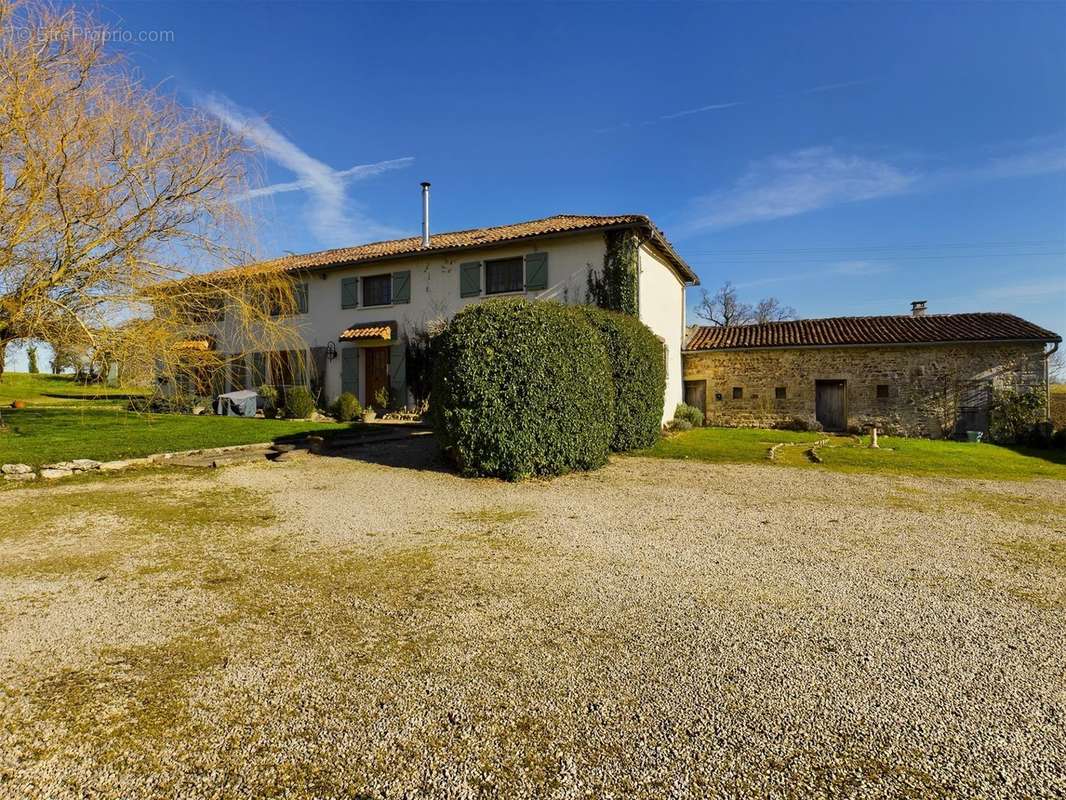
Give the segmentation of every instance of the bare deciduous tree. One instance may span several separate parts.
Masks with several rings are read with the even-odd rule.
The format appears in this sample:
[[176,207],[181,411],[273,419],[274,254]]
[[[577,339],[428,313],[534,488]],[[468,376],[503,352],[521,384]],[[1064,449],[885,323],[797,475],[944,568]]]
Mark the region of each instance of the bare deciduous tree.
[[0,346],[17,339],[43,339],[62,352],[96,352],[115,360],[135,354],[167,369],[180,367],[186,360],[183,342],[206,322],[215,323],[221,303],[229,331],[241,330],[245,342],[279,341],[291,335],[283,315],[270,314],[272,309],[293,304],[290,278],[275,270],[232,270],[222,278],[202,273],[250,261],[250,226],[236,200],[247,188],[251,155],[241,139],[214,119],[144,85],[118,54],[107,51],[102,28],[81,10],[60,10],[40,0],[0,0]]
[[763,298],[755,306],[741,301],[735,288],[731,282],[727,281],[712,296],[704,289],[700,301],[696,308],[696,312],[699,317],[717,326],[730,326],[786,320],[795,318],[795,310],[790,306],[785,306],[775,297]]

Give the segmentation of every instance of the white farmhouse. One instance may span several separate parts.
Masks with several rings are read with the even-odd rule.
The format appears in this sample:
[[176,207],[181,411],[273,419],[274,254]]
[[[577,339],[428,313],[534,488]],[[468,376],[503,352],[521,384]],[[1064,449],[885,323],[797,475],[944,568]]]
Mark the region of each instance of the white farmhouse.
[[[303,352],[250,353],[236,361],[242,368],[229,370],[228,388],[254,388],[262,382],[278,385],[310,384],[328,403],[345,391],[354,393],[363,405],[372,404],[379,389],[385,388],[400,405],[411,402],[406,385],[405,355],[407,338],[438,320],[448,319],[466,305],[502,296],[578,304],[589,302],[589,276],[602,276],[609,242],[628,237],[637,245],[636,274],[639,318],[662,340],[668,368],[664,420],[683,398],[681,354],[686,330],[685,289],[699,280],[648,217],[640,215],[594,216],[561,215],[517,224],[429,235],[427,222],[422,236],[286,257],[270,264],[297,280],[298,313],[292,318],[305,348]],[[228,354],[242,353],[241,343],[223,340],[216,344]]]

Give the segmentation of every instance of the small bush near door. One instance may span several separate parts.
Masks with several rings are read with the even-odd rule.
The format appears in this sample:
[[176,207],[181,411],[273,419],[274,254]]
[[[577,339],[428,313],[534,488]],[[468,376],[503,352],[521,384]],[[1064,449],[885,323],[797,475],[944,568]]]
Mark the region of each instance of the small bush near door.
[[579,308],[599,333],[610,360],[614,390],[615,419],[610,448],[617,452],[648,448],[654,445],[660,433],[665,391],[666,372],[662,341],[643,323],[634,317],[622,313],[608,311],[595,307],[588,306]]
[[286,417],[293,419],[305,419],[311,416],[315,409],[314,399],[309,390],[303,387],[293,387],[286,390],[284,404]]
[[458,313],[435,341],[433,384],[430,400],[430,420],[445,451],[465,474],[515,479],[532,475],[555,475],[571,470],[596,468],[606,463],[614,430],[614,389],[611,364],[599,333],[579,311],[554,303],[507,299],[475,304]]
[[680,421],[687,422],[690,428],[702,426],[704,421],[704,414],[700,409],[684,403],[679,403],[676,408],[673,421],[677,422]]
[[334,403],[332,409],[334,417],[341,422],[349,422],[361,416],[362,414],[362,407],[355,395],[349,392],[343,392]]

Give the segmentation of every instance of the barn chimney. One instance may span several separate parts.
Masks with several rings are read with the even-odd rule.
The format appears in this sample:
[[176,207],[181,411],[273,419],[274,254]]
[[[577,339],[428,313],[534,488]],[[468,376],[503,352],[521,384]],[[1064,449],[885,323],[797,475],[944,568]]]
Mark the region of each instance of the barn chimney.
[[911,302],[911,314],[915,317],[921,317],[926,315],[927,305],[927,300],[916,300]]
[[422,240],[421,247],[428,248],[430,244],[429,211],[429,198],[430,182],[421,182],[422,192]]

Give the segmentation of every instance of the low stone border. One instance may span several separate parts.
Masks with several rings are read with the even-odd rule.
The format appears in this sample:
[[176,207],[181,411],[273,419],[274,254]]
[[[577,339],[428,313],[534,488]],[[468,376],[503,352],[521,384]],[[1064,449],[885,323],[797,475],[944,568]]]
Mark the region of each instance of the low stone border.
[[219,455],[243,451],[269,448],[274,446],[273,441],[248,444],[159,453],[142,457],[102,462],[91,459],[77,459],[41,465],[39,476],[30,465],[16,463],[0,465],[0,473],[6,481],[31,481],[39,478],[53,480],[93,471],[108,472],[120,471],[130,468],[148,466],[184,457]]
[[770,447],[767,452],[767,459],[772,461],[776,460],[777,454],[781,448],[794,444],[789,442],[780,442]]
[[811,461],[819,464],[824,463],[818,452],[820,448],[826,445],[831,441],[829,438],[825,438],[818,441],[813,444],[810,449],[807,450],[807,454]]

